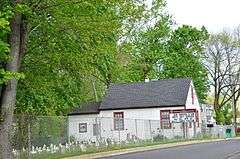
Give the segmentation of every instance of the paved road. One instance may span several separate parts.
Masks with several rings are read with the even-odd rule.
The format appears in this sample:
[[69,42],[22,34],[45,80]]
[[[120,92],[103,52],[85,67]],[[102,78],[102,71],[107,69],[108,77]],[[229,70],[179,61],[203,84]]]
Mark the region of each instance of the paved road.
[[217,141],[219,142],[205,143],[201,144],[189,145],[179,147],[175,147],[166,149],[153,150],[149,151],[134,153],[127,154],[110,157],[100,158],[103,159],[240,159],[240,140],[236,140]]

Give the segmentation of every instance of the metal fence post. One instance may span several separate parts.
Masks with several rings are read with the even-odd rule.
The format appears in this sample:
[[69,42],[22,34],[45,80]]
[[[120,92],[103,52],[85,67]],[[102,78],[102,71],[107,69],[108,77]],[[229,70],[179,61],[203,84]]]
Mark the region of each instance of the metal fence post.
[[196,128],[196,122],[193,122],[194,135],[194,139],[195,138],[197,137]]
[[151,140],[153,141],[152,135],[152,131],[151,128],[152,130],[151,125],[151,120],[149,120],[149,124],[150,136]]
[[189,122],[186,122],[185,125],[186,135],[186,139],[188,139],[188,134],[189,136],[188,131]]
[[182,129],[183,135],[183,139],[185,139],[185,125],[183,121],[182,124]]
[[137,119],[135,119],[135,128],[136,134],[136,138],[138,138],[138,132],[137,123]]
[[171,126],[172,132],[172,138],[175,139],[174,128],[173,122],[172,124],[172,128]]
[[161,127],[162,134],[163,138],[163,141],[165,141],[165,138],[164,127]]
[[[99,143],[99,126],[98,126],[98,120],[97,120],[97,117],[95,118],[95,128],[94,128],[94,125],[93,125],[93,133],[96,133],[96,142]],[[95,130],[94,130],[95,129]],[[94,132],[95,131],[95,132]]]
[[99,118],[99,134],[100,140],[102,143],[102,118],[103,117]]

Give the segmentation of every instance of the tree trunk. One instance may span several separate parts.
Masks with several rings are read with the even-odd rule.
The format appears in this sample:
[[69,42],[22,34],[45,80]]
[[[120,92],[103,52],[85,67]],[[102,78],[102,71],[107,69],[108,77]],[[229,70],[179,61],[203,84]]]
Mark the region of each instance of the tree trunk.
[[237,133],[237,100],[233,99],[233,122],[234,126],[235,134]]
[[[13,158],[12,153],[12,146],[11,146],[13,131],[12,122],[13,124],[13,115],[15,107],[16,99],[17,84],[18,82],[16,78],[12,79],[6,83],[2,89],[1,96],[1,115],[2,121],[0,124],[0,158],[7,159],[11,159]],[[19,63],[21,39],[21,25],[22,17],[20,13],[16,13],[13,18],[10,25],[11,29],[10,40],[9,38],[10,46],[10,59],[6,66],[6,70],[9,71],[13,72],[17,72],[19,67]]]
[[219,103],[219,96],[217,92],[217,90],[215,87],[214,98],[214,108],[216,115],[216,123],[219,124],[220,124],[219,115],[218,113],[220,108]]

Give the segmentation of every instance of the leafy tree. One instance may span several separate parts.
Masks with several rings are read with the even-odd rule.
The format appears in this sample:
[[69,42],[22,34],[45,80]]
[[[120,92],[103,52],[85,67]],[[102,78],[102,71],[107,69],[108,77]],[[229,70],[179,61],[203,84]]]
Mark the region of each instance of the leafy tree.
[[[15,72],[11,72],[11,71],[5,69],[6,62],[9,60],[10,60],[9,53],[10,50],[8,42],[8,37],[10,30],[10,20],[13,15],[13,12],[11,7],[5,4],[6,5],[1,6],[2,8],[0,11],[0,84],[1,86],[9,80],[13,78],[17,78],[19,79],[24,76],[23,75]],[[3,7],[4,6],[6,7]]]
[[[9,59],[3,67],[6,75],[6,71],[17,75],[19,72],[23,72],[26,78],[18,83],[18,77],[14,76],[8,77],[4,75],[1,79],[4,83],[2,86],[1,101],[1,118],[3,119],[0,124],[0,148],[2,153],[0,158],[12,158],[10,142],[11,140],[11,127],[13,119],[13,113],[15,109],[16,97],[17,95],[17,113],[51,114],[55,114],[59,115],[65,113],[69,108],[82,102],[93,98],[93,93],[102,95],[104,87],[108,86],[110,82],[117,80],[118,69],[117,65],[118,49],[117,45],[119,41],[133,33],[133,28],[146,20],[154,14],[156,14],[163,2],[162,0],[155,0],[150,10],[146,5],[144,0],[140,1],[111,0],[109,1],[84,1],[74,0],[68,1],[62,0],[56,1],[48,0],[44,1],[34,0],[15,0],[11,2],[3,0],[13,8],[13,14],[9,25],[11,30],[7,36],[8,42],[10,47],[9,52]],[[91,91],[89,79],[94,79],[98,91]],[[5,49],[8,46],[4,44]]]
[[228,125],[232,124],[233,115],[232,110],[231,104],[227,104],[226,107],[223,108],[223,112],[225,119],[225,120],[224,124]]
[[208,38],[208,34],[205,28],[199,30],[190,26],[185,25],[174,30],[173,28],[174,24],[170,16],[164,15],[156,24],[154,27],[150,27],[145,31],[141,32],[138,37],[132,42],[133,46],[130,52],[130,58],[134,59],[129,62],[130,69],[128,70],[130,79],[130,81],[142,81],[147,78],[153,79],[170,78],[175,78],[188,77],[192,78],[196,88],[198,95],[201,100],[205,99],[208,85],[207,80],[207,73],[202,63],[202,54],[204,43]]
[[217,123],[219,124],[223,124],[228,125],[232,124],[233,113],[232,112],[232,108],[230,104],[226,104],[228,105],[225,105],[216,111],[214,112],[216,112],[216,116],[215,118]]
[[196,88],[197,93],[200,100],[204,100],[206,96],[208,85],[207,80],[208,80],[207,76],[207,72],[202,64],[202,55],[203,47],[205,42],[208,38],[208,34],[205,28],[199,30],[190,26],[182,26],[174,31],[168,44],[168,49],[167,53],[163,59],[163,77],[167,78],[188,77],[192,78],[193,81]]
[[[17,97],[17,113],[25,112],[48,115],[55,114],[59,115],[64,114],[72,107],[78,105],[82,102],[94,99],[94,94],[101,97],[104,93],[105,88],[108,87],[110,83],[119,81],[119,75],[122,71],[122,67],[118,60],[121,55],[118,44],[121,39],[126,37],[128,33],[135,29],[135,24],[148,18],[154,14],[152,10],[147,10],[144,1],[139,1],[138,6],[132,1],[88,1],[80,2],[76,1],[69,2],[61,1],[55,2],[49,1],[45,1],[36,6],[32,9],[32,13],[28,20],[31,26],[31,31],[29,32],[27,52],[21,67],[21,71],[25,73],[26,78],[20,82]],[[155,1],[153,8],[163,3],[161,1]]]
[[11,25],[10,19],[15,19],[17,17],[13,15],[14,10],[10,5],[8,1],[4,0],[0,2],[0,92],[0,104],[1,102],[0,109],[0,158],[11,158],[11,153],[12,149],[11,149],[9,137],[12,130],[11,128],[13,115],[13,111],[16,98],[16,92],[11,90],[16,89],[16,83],[17,79],[19,79],[24,76],[17,72],[17,64],[18,60],[15,53],[18,48],[13,45],[19,42],[17,37],[13,35],[18,35],[18,31],[13,29],[19,24],[14,20]]
[[233,113],[234,123],[236,123],[237,106],[237,102],[240,96],[240,83],[239,85],[240,79],[240,62],[239,58],[240,56],[239,52],[240,48],[239,45],[240,37],[239,35],[240,29],[236,28],[233,32],[228,32],[224,31],[217,34],[212,34],[206,44],[206,48],[204,54],[205,58],[204,59],[204,64],[210,77],[209,80],[213,91],[212,92],[214,96],[214,107],[215,111],[221,111],[226,104],[231,103],[233,109]]
[[158,61],[162,58],[167,44],[166,41],[169,37],[170,30],[171,24],[170,18],[166,15],[162,15],[161,19],[157,23],[154,28],[150,27],[145,31],[145,30],[140,32],[133,40],[130,44],[133,47],[129,50],[130,60],[130,68],[128,76],[130,77],[130,80],[135,81],[141,81],[147,78],[154,78],[156,72],[155,68]]

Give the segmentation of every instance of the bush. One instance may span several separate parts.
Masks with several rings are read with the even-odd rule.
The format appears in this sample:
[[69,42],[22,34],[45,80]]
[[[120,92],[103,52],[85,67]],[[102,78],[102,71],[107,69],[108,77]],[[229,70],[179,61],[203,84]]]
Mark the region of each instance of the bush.
[[164,135],[159,134],[155,136],[154,135],[153,140],[155,142],[162,141],[167,138],[163,136]]
[[183,137],[181,136],[174,136],[174,139],[179,140],[179,139],[183,139]]

